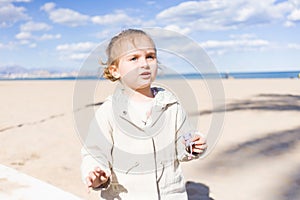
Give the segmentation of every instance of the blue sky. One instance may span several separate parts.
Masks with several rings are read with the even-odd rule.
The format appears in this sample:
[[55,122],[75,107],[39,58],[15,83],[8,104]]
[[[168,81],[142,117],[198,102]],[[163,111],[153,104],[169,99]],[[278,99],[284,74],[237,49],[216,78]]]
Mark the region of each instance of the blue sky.
[[158,1],[146,0],[127,1],[113,0],[79,0],[75,1],[67,0],[54,1],[36,0],[0,0],[0,67],[7,66],[20,66],[28,68],[67,69],[79,69],[87,56],[97,45],[125,28],[159,27],[179,32],[195,40],[207,53],[219,71],[269,71],[300,70],[300,0],[208,0],[200,1],[162,0]]

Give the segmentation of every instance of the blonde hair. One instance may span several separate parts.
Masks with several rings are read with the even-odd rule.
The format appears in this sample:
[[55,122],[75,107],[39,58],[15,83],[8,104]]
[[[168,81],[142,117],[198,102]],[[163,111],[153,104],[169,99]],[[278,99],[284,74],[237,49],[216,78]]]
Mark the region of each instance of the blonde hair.
[[101,63],[107,65],[104,69],[103,74],[104,78],[114,81],[119,80],[119,78],[115,78],[110,72],[109,67],[112,65],[118,66],[119,62],[119,58],[127,52],[128,52],[128,47],[129,47],[128,43],[132,44],[136,49],[137,44],[141,39],[145,39],[152,45],[149,47],[149,43],[145,47],[149,48],[154,48],[156,53],[156,50],[155,45],[152,39],[148,34],[141,30],[135,29],[127,29],[112,38],[109,43],[106,49],[107,59],[107,63]]

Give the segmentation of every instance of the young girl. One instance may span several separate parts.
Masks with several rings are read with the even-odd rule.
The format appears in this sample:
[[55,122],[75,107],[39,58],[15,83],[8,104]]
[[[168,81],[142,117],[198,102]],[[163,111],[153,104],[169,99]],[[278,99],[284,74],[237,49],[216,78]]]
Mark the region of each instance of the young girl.
[[184,111],[175,95],[161,87],[153,87],[152,83],[155,79],[158,67],[155,44],[151,38],[143,30],[127,29],[111,39],[106,51],[108,58],[103,76],[112,81],[120,81],[120,85],[116,87],[114,94],[107,98],[95,113],[95,118],[91,124],[89,132],[82,149],[82,164],[81,168],[83,180],[88,189],[101,190],[101,199],[120,199],[124,200],[133,199],[159,199],[186,200],[187,196],[183,176],[180,165],[180,161],[186,161],[199,158],[207,148],[205,138],[191,127]]

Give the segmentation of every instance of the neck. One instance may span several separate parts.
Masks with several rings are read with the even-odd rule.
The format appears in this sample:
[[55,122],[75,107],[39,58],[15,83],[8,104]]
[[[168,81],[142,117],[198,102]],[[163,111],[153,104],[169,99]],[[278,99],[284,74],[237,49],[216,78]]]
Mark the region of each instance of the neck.
[[130,95],[129,95],[131,100],[138,101],[149,101],[153,99],[153,96],[154,98],[150,85],[149,87],[143,88],[141,88],[134,90],[130,88],[127,88],[127,92],[128,91]]

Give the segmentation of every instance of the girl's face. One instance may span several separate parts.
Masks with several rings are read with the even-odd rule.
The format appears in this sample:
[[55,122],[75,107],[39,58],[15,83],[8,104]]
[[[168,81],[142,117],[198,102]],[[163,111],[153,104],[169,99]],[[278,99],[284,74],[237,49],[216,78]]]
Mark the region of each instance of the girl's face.
[[150,88],[151,84],[154,80],[157,74],[157,67],[158,69],[157,63],[156,52],[154,48],[140,48],[137,46],[131,50],[120,58],[118,66],[116,71],[122,83],[134,90],[137,90],[146,88]]

